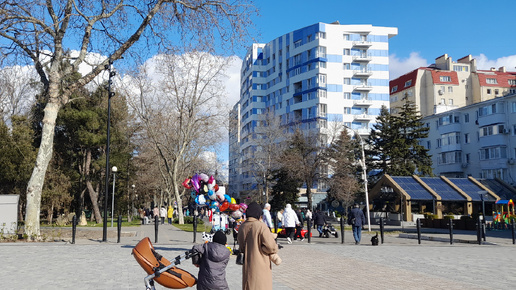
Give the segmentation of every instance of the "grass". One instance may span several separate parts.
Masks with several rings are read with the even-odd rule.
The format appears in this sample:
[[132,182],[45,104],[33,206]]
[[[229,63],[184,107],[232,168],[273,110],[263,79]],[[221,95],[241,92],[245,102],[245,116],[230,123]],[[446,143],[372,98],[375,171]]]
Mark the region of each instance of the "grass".
[[[174,226],[179,229],[188,232],[193,232],[193,224],[181,224],[173,223],[173,227]],[[211,229],[211,225],[198,225],[197,228],[197,232],[209,232]]]
[[[127,222],[127,218],[122,218],[122,227],[128,227],[137,226],[141,225],[141,220],[138,218],[133,218],[131,222]],[[97,223],[93,221],[88,220],[86,226],[83,226],[77,225],[77,227],[103,227],[103,223]],[[51,226],[46,222],[42,222],[41,225],[43,227],[72,227],[71,223],[67,225],[63,226],[57,226],[54,222]],[[117,227],[118,222],[118,219],[114,219],[113,222],[113,227]],[[112,226],[111,225],[111,219],[108,219],[107,224],[108,227]]]

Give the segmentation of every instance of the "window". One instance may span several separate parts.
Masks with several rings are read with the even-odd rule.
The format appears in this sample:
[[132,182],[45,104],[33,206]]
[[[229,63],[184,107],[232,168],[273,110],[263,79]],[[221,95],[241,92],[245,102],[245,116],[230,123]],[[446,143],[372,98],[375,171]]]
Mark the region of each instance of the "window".
[[487,84],[497,84],[497,79],[495,78],[487,78],[486,81]]
[[449,145],[460,144],[460,133],[458,132],[451,132],[453,133],[442,134],[441,137],[441,146],[445,146]]
[[445,103],[445,98],[441,98],[440,101],[440,103],[438,104],[444,105]]
[[453,70],[459,72],[463,71],[464,72],[468,72],[468,66],[464,66],[454,65],[453,68]]
[[451,152],[447,152],[438,154],[438,164],[446,164],[461,163],[462,158],[461,157],[462,153],[459,151],[455,151]]
[[350,35],[348,34],[343,34],[343,39],[347,41],[351,40],[350,39]]
[[344,99],[351,99],[351,93],[347,92],[345,92],[344,95]]
[[349,78],[344,78],[344,82],[342,82],[346,85],[350,85],[351,83],[351,79]]
[[301,59],[301,54],[298,54],[294,56],[294,66],[297,65],[299,65],[301,63],[302,57]]
[[506,150],[506,146],[499,146],[495,147],[485,148],[480,149],[479,156],[480,160],[487,160],[494,159],[507,158]]
[[313,39],[312,40],[312,35],[308,35],[307,38],[307,42],[311,42]]
[[509,85],[516,85],[516,79],[509,79],[508,82]]
[[427,147],[427,149],[431,149],[431,141],[427,141],[426,143],[427,143],[426,149]]
[[453,88],[454,87],[450,86],[448,88],[448,93],[453,93]]
[[351,114],[351,108],[349,107],[344,107],[344,114]]
[[322,87],[326,87],[327,78],[326,74],[318,74],[318,85]]
[[469,121],[469,113],[465,113],[467,114],[464,114],[464,119],[465,123],[468,123]]
[[397,85],[395,86],[393,86],[391,90],[391,93],[393,93],[397,91],[398,87]]
[[317,92],[318,98],[323,99],[321,98],[325,98],[327,97],[327,93],[326,90],[318,90]]
[[468,152],[466,155],[466,163],[468,163],[469,165],[470,161],[470,155]]
[[326,33],[324,32],[317,32],[316,37],[316,39],[326,39]]
[[316,68],[326,68],[327,66],[326,62],[317,62],[316,64]]
[[469,144],[470,142],[469,133],[465,133],[464,136],[464,142],[465,144]]
[[346,70],[350,70],[350,64],[348,63],[344,63],[343,65],[343,69]]
[[497,95],[499,94],[499,90],[497,89],[494,90],[496,96]]
[[487,94],[491,94],[491,89],[487,89]]
[[440,81],[443,82],[451,82],[451,77],[449,76],[440,76]]
[[301,40],[296,41],[294,43],[294,47],[296,48],[300,46],[301,46]]
[[344,49],[343,54],[346,55],[350,55],[350,49]]
[[408,80],[407,82],[406,80],[404,87],[408,87],[412,85],[412,80]]
[[442,145],[441,141],[442,142],[440,138],[436,140],[437,144],[437,148],[441,148],[441,143]]
[[327,104],[319,104],[319,117],[326,117],[327,115]]
[[318,46],[320,47],[317,47],[316,53],[316,57],[319,57],[326,58],[326,47],[322,46]]

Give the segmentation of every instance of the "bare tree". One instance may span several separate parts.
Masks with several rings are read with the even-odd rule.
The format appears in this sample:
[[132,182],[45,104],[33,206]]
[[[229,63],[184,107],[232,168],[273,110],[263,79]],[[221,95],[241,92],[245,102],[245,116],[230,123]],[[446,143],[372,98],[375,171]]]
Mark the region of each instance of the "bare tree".
[[14,66],[12,67],[8,67],[0,70],[0,116],[4,121],[5,123],[9,124],[11,116],[26,113],[35,100],[35,96],[39,91],[37,80],[37,76],[34,70],[29,67]]
[[[199,164],[204,161],[205,151],[211,149],[223,138],[219,126],[227,120],[227,110],[223,101],[224,89],[220,78],[227,63],[223,58],[215,57],[207,53],[197,52],[191,52],[180,55],[162,55],[157,58],[156,69],[149,71],[149,67],[142,67],[142,71],[135,79],[138,84],[139,97],[131,103],[142,125],[144,138],[147,149],[152,148],[159,164],[160,174],[164,185],[163,190],[174,195],[179,210],[182,208],[182,201],[186,191],[182,188],[181,183],[187,176],[199,171],[203,166]],[[182,211],[178,210],[180,224],[184,222]],[[150,78],[160,76],[154,80]]]
[[[148,47],[159,49],[160,46],[173,47],[173,41],[179,40],[177,34],[184,40],[208,47],[213,43],[217,34],[224,43],[241,40],[247,26],[250,22],[248,17],[252,8],[245,1],[235,2],[227,0],[164,0],[144,1],[140,0],[98,1],[88,0],[84,1],[72,0],[55,1],[21,0],[0,2],[0,54],[6,62],[33,64],[43,85],[45,104],[42,135],[35,166],[27,188],[27,208],[25,222],[25,232],[31,238],[40,239],[40,225],[39,221],[42,189],[48,165],[52,156],[55,122],[59,111],[70,99],[71,94],[79,88],[85,86],[103,71],[110,61],[118,60],[132,48],[134,53],[148,53]],[[94,52],[102,54],[108,53],[108,57],[102,58],[97,63],[91,63],[92,70],[74,82],[64,82],[68,76],[78,71],[79,65],[84,63],[88,54]],[[148,41],[139,48],[136,44],[142,36]],[[71,66],[63,66],[67,61]]]

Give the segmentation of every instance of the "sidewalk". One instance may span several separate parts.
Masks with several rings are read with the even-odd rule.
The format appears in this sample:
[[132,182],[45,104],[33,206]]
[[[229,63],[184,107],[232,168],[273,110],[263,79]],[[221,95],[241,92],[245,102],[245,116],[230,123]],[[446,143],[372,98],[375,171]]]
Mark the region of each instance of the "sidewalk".
[[[278,252],[284,262],[279,266],[273,266],[274,289],[342,289],[346,288],[361,289],[436,289],[440,288],[461,289],[513,289],[516,278],[505,267],[514,263],[511,252],[515,249],[510,238],[510,232],[501,234],[502,237],[492,237],[488,231],[487,245],[426,241],[419,245],[415,239],[400,238],[396,228],[389,227],[385,237],[385,243],[377,247],[370,246],[369,239],[377,231],[364,232],[361,245],[355,247],[350,230],[345,232],[345,243],[341,244],[341,238],[319,238],[314,232],[311,243],[296,241],[289,246],[283,238],[278,240],[285,247]],[[0,278],[4,289],[145,289],[143,279],[147,275],[130,254],[132,249],[142,238],[148,236],[158,252],[170,260],[193,246],[193,233],[183,232],[172,225],[159,225],[159,242],[155,244],[154,225],[122,228],[122,232],[135,235],[131,237],[122,237],[119,245],[111,228],[108,243],[98,240],[76,239],[76,245],[66,242],[44,243],[18,243],[0,244]],[[235,256],[232,256],[225,273],[230,289],[241,289],[241,266],[235,264]],[[189,260],[178,266],[197,276],[198,271]],[[465,233],[458,233],[454,236],[476,240],[476,236]],[[196,235],[196,243],[202,243],[201,232]],[[447,234],[424,232],[429,236],[438,236]],[[233,237],[228,235],[228,245],[233,246]],[[158,284],[156,289],[166,289]]]

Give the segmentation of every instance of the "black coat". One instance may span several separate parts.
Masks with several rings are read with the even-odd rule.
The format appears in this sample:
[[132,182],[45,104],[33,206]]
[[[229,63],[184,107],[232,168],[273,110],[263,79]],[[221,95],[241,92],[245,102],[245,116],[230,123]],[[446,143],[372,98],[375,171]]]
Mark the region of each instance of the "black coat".
[[298,227],[302,227],[304,226],[304,222],[302,213],[299,211],[297,211],[296,214],[300,223],[298,226]]
[[[363,226],[365,223],[365,216],[363,212],[363,211],[358,208],[353,208],[350,212],[348,219],[348,224],[355,226]],[[353,221],[354,218],[354,223]]]
[[326,218],[324,214],[319,212],[315,214],[314,219],[314,223],[317,225],[323,225],[327,223]]

